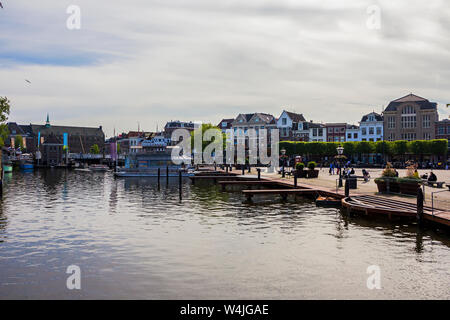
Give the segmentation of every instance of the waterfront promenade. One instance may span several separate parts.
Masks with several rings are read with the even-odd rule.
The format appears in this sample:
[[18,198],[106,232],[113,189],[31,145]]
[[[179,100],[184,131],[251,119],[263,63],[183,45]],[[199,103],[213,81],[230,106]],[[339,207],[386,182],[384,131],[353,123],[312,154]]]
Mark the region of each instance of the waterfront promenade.
[[[360,181],[363,179],[358,179],[358,187],[354,190],[350,190],[350,194],[364,194],[375,195],[391,199],[399,200],[411,203],[416,203],[416,197],[391,194],[383,194],[379,193],[374,179],[381,176],[382,169],[365,169],[369,171],[371,177],[368,182]],[[325,188],[336,193],[336,182],[339,177],[338,175],[329,175],[329,168],[317,168],[320,170],[318,178],[307,179],[305,178],[299,178],[297,183],[310,186],[314,188],[318,187]],[[450,191],[444,192],[449,188],[434,188],[425,186],[425,203],[427,206],[431,206],[431,195],[433,191],[434,203],[436,208],[447,211],[450,211]],[[263,177],[285,181],[293,184],[293,178],[289,177],[281,178],[281,175],[277,173],[269,173],[261,171],[261,176]],[[432,170],[437,175],[438,181],[442,181],[450,183],[450,170]],[[406,169],[398,169],[400,178],[406,175]],[[430,169],[422,170],[418,170],[420,175],[430,172]],[[362,176],[361,169],[355,169],[357,175]],[[337,192],[344,194],[344,188],[339,188]],[[253,168],[251,174],[256,174],[256,169]],[[435,194],[438,191],[443,191]]]

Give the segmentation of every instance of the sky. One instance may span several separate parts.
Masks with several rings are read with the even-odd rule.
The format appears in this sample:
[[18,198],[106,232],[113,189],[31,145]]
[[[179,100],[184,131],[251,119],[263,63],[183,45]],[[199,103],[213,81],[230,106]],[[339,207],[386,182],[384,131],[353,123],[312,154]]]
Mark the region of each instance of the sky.
[[[0,10],[0,96],[7,96],[12,102],[10,121],[21,123],[44,123],[48,112],[53,125],[102,126],[106,135],[138,129],[153,131],[171,120],[210,122],[217,125],[222,118],[234,118],[240,113],[263,112],[279,116],[284,109],[304,114],[305,118],[317,122],[345,122],[357,124],[363,115],[373,111],[380,112],[392,100],[413,93],[437,103],[441,119],[449,117],[450,89],[450,2],[443,0],[413,1],[317,0],[129,0],[125,1],[87,0],[0,0],[4,8]],[[79,17],[67,10],[72,6],[79,7]],[[67,28],[72,25],[80,20],[80,29]]]

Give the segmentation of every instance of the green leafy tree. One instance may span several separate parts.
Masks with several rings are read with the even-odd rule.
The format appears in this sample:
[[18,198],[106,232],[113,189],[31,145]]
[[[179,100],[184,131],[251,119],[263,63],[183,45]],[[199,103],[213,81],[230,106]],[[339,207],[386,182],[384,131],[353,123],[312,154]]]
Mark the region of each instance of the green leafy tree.
[[10,102],[7,97],[0,97],[0,146],[3,146],[5,141],[7,140],[9,133],[8,126],[7,128],[6,122],[8,118],[10,111]]
[[[206,141],[203,137],[204,133],[208,130],[211,129],[216,130],[222,135],[223,143],[223,149],[227,148],[226,147],[226,134],[221,131],[218,127],[211,124],[202,124],[202,126],[191,132],[190,143],[191,141],[191,149],[194,151],[195,140],[196,135],[198,135],[198,131],[200,130],[201,131],[202,143],[202,148],[201,152],[210,144],[214,141],[214,137],[211,141]],[[195,150],[196,152],[200,152],[197,150]]]
[[100,153],[100,149],[98,145],[96,144],[95,144],[91,146],[90,151],[91,154],[98,154]]
[[352,142],[344,142],[342,146],[343,146],[344,150],[344,154],[348,156],[346,157],[350,157],[352,156],[356,153],[355,150],[356,149],[355,142],[351,141]]
[[430,145],[430,152],[434,155],[446,155],[448,151],[448,141],[445,139],[437,139],[429,141]]
[[23,137],[20,135],[16,135],[14,138],[14,144],[15,148],[19,148],[19,146],[22,151],[24,148],[23,141]]

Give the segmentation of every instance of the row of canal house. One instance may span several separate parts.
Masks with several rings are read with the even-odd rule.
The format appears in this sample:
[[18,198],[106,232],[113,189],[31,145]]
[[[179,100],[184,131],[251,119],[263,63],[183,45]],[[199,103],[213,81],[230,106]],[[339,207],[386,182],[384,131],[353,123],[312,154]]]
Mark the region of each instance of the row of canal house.
[[309,121],[300,113],[283,110],[278,119],[271,114],[261,113],[240,114],[235,118],[224,119],[217,125],[224,132],[229,129],[233,131],[235,136],[242,132],[247,133],[248,129],[266,129],[270,130],[275,128],[279,129],[279,137],[281,141],[300,141],[313,142],[317,141],[328,142],[363,141],[372,141],[419,140],[446,139],[450,141],[450,119],[439,120],[437,104],[412,93],[395,100],[391,101],[381,114],[373,111],[362,116],[358,124],[338,123],[325,123]]

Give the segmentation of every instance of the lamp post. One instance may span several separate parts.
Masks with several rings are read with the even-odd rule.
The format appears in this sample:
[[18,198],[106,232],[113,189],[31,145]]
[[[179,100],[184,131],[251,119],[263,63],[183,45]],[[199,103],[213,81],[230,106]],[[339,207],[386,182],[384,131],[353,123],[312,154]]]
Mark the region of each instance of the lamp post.
[[342,177],[342,160],[344,148],[341,145],[336,148],[338,154],[339,164],[339,187],[341,187],[343,186]]
[[282,178],[286,177],[285,176],[285,157],[286,151],[284,148],[280,150],[282,155]]

